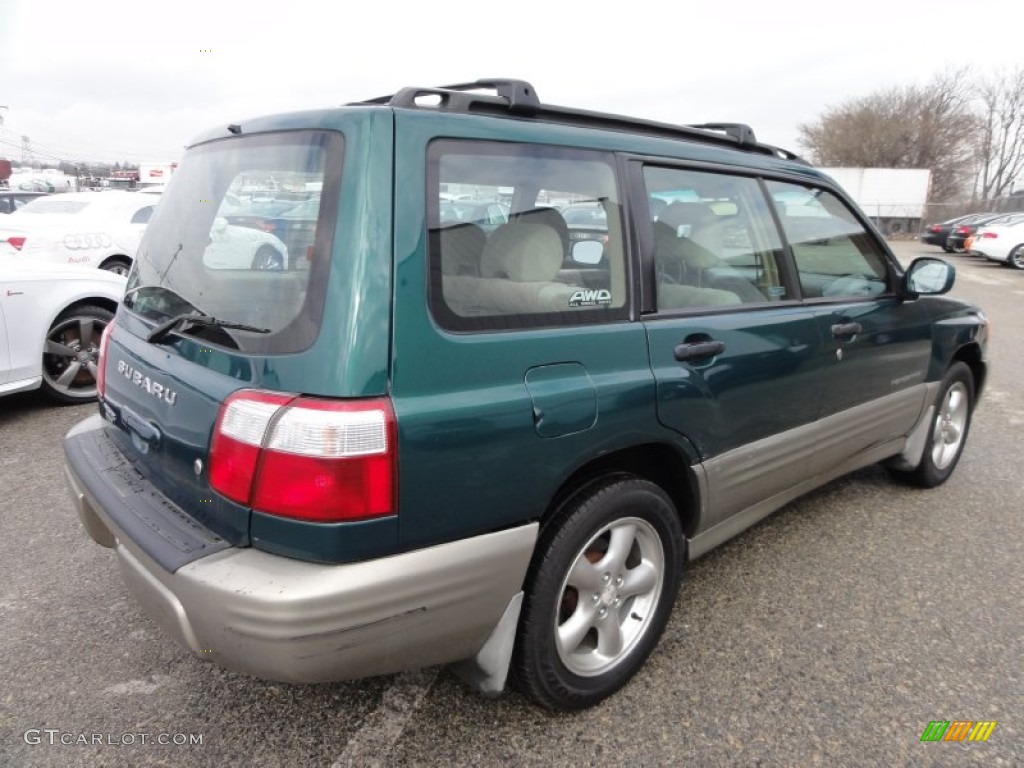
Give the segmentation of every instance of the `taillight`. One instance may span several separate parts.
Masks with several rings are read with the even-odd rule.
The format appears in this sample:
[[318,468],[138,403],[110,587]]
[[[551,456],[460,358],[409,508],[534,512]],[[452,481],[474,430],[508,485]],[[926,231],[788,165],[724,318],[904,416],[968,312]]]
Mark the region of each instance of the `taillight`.
[[97,358],[96,386],[98,395],[102,398],[105,394],[105,370],[109,339],[115,324],[113,320],[107,325],[102,333]]
[[958,226],[955,231],[958,234],[965,234],[969,233],[970,229],[968,226]]
[[977,238],[984,239],[993,239],[998,238],[998,234],[994,232],[983,232],[979,234],[978,233]]
[[928,228],[931,233],[940,233],[941,231],[941,226],[937,225],[932,225],[932,226]]
[[10,237],[5,241],[11,246],[20,251],[23,247],[26,240],[26,237]]
[[396,513],[395,484],[397,472],[396,428],[393,410],[387,398],[360,400],[326,400],[243,389],[231,395],[223,404],[214,431],[210,455],[210,484],[215,490],[232,500],[268,514],[317,522],[351,521]]

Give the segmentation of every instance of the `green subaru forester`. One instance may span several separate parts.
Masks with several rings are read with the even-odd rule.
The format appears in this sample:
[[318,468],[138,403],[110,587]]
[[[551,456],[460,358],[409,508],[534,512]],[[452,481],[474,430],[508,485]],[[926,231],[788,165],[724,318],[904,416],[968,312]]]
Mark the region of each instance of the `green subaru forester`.
[[128,588],[169,635],[201,658],[260,677],[299,682],[342,680],[449,662],[478,690],[495,694],[511,681],[541,704],[558,709],[587,708],[623,686],[654,650],[676,600],[684,565],[808,490],[865,465],[884,461],[895,476],[929,487],[947,480],[959,459],[985,375],[986,320],[980,309],[946,298],[955,270],[930,257],[902,269],[871,224],[837,185],[791,153],[759,143],[745,124],[674,125],[542,104],[528,82],[491,80],[440,88],[415,88],[343,107],[256,119],[219,128],[192,144],[151,220],[114,322],[105,329],[99,366],[99,413],[76,426],[65,439],[67,473],[82,523],[93,540],[115,549]]

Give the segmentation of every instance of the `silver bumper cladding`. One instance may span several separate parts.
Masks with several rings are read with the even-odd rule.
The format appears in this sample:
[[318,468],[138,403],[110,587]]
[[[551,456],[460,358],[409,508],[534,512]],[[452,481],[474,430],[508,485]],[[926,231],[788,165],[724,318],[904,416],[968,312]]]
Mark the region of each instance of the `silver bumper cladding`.
[[505,672],[492,658],[496,635],[503,635],[508,647],[508,610],[516,610],[539,528],[535,523],[414,551],[357,563],[328,565],[295,560],[250,548],[228,548],[190,562],[171,573],[155,562],[113,523],[69,466],[67,476],[73,499],[85,529],[97,543],[115,548],[126,585],[147,612],[179,643],[201,658],[261,678],[300,683],[353,679],[475,658],[487,644],[488,651],[477,664],[491,672],[488,684],[492,689]]

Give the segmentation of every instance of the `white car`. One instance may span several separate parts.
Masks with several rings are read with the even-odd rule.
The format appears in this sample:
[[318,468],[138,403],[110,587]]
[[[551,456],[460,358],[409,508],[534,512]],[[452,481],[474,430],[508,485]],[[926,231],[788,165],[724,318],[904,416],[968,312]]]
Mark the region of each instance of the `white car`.
[[111,320],[125,290],[126,277],[109,272],[72,266],[37,263],[23,256],[0,258],[0,395],[41,388],[55,400],[75,403],[88,401],[96,397],[96,363],[102,332]]
[[159,196],[123,191],[65,193],[38,198],[3,218],[0,224],[0,256],[19,252],[36,262],[97,267],[123,275],[127,275],[144,231],[158,201]]
[[203,255],[203,264],[210,269],[279,270],[289,269],[288,249],[282,241],[273,235],[250,227],[230,225],[225,217],[216,217],[209,234],[209,241]]
[[983,256],[992,261],[1000,262],[1017,269],[1024,269],[1024,214],[1009,218],[1005,223],[980,227],[973,237],[970,247],[970,251]]

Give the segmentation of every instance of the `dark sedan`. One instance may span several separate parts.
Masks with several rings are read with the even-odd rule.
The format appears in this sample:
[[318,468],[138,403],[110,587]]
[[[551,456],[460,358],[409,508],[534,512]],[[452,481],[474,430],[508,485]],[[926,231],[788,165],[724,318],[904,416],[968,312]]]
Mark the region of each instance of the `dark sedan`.
[[923,243],[935,245],[940,247],[947,252],[953,252],[947,243],[948,236],[954,227],[960,224],[979,216],[988,215],[975,213],[959,216],[940,223],[930,225],[924,231],[920,238]]
[[986,225],[995,220],[1003,217],[1007,214],[997,213],[978,214],[962,221],[953,226],[947,237],[945,251],[950,252],[962,253],[965,249],[965,241],[977,231],[979,227]]

